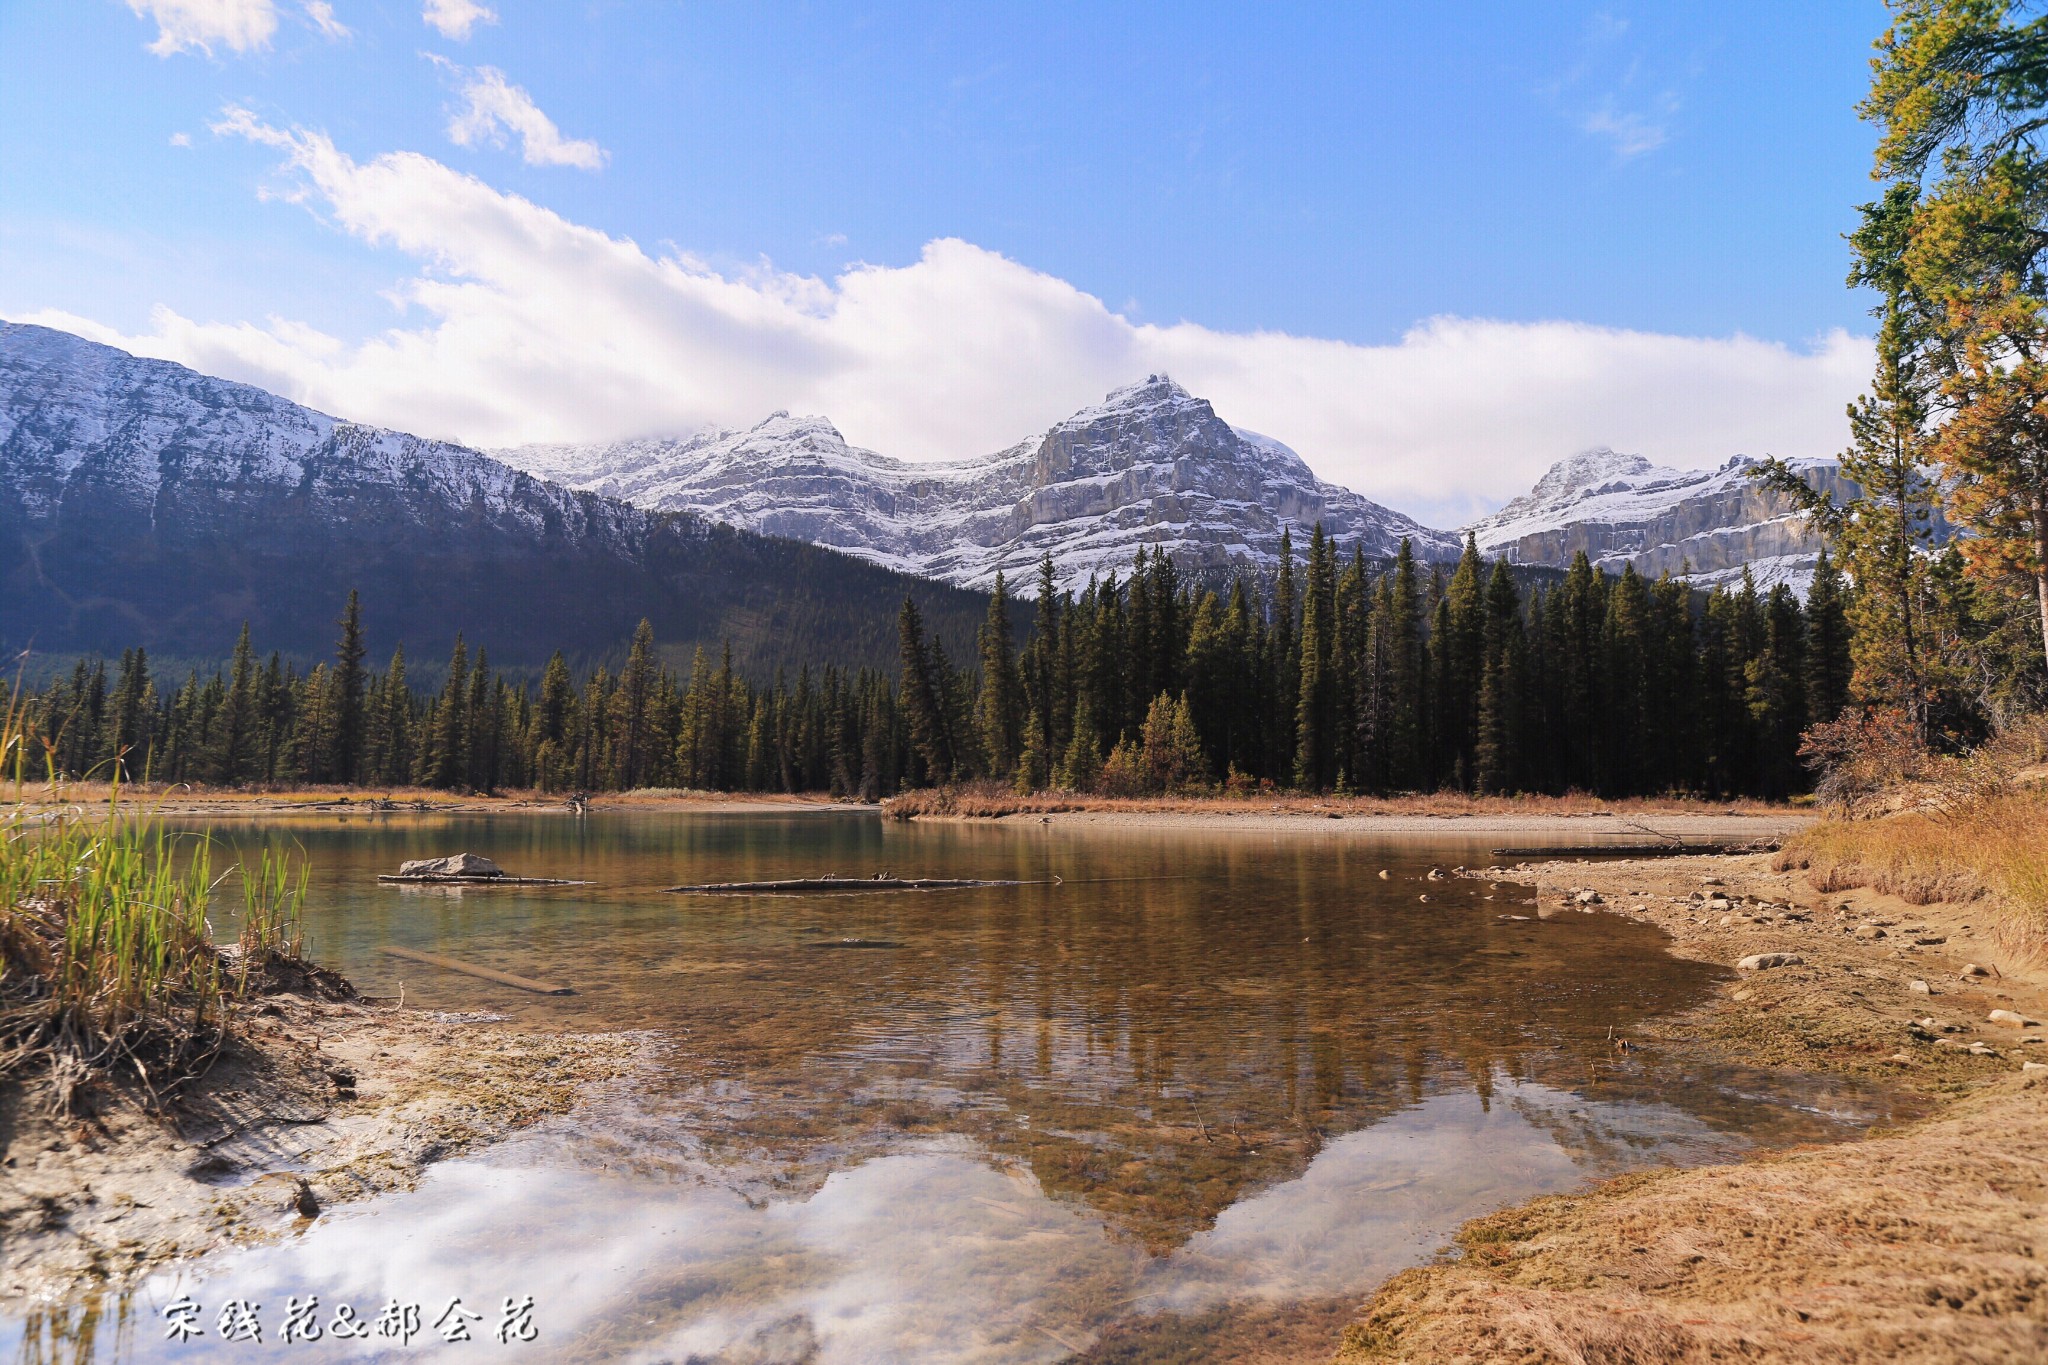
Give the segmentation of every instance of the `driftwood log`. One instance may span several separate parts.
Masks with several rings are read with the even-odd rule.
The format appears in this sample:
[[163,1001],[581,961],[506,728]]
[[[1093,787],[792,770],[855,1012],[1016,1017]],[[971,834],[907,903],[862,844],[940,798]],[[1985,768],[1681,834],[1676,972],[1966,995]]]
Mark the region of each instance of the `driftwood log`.
[[540,994],[560,996],[575,994],[570,986],[545,982],[478,965],[466,963],[440,955],[394,945],[385,945],[381,950],[387,954]]
[[911,890],[919,891],[1061,884],[1059,877],[1037,880],[903,878],[880,874],[866,878],[844,878],[832,875],[816,878],[799,878],[761,881],[682,885],[665,888],[668,893],[714,895],[826,892],[847,893]]

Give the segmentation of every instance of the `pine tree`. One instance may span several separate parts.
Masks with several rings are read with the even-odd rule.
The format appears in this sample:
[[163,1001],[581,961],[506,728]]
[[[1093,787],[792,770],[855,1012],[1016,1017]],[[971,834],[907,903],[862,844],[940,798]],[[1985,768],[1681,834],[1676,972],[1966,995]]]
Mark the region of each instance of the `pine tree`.
[[914,746],[922,759],[930,781],[941,786],[951,780],[955,764],[952,730],[947,712],[943,672],[925,638],[921,616],[914,601],[906,596],[899,615],[899,638],[902,672],[900,688]]
[[1008,598],[1004,575],[998,570],[986,620],[980,632],[981,689],[977,707],[978,728],[989,776],[1008,781],[1015,774],[1023,730],[1023,714],[1008,613]]
[[1518,592],[1505,560],[1496,562],[1487,584],[1482,646],[1482,674],[1477,714],[1477,738],[1474,763],[1475,783],[1479,790],[1500,794],[1517,790],[1521,781],[1521,748],[1526,660],[1526,644]]
[[340,624],[342,633],[338,642],[335,667],[330,675],[333,709],[333,750],[329,765],[332,780],[341,783],[359,782],[368,723],[365,707],[365,650],[361,630],[358,592],[351,589]]
[[1811,723],[1824,724],[1835,721],[1848,702],[1852,672],[1852,639],[1844,603],[1844,581],[1824,548],[1818,557],[1806,607],[1807,642],[1805,686],[1807,709]]
[[427,740],[421,751],[422,775],[425,785],[446,789],[454,788],[463,781],[468,769],[467,739],[468,661],[467,647],[462,635],[458,632],[443,688],[434,704]]
[[234,786],[249,779],[260,740],[257,730],[260,720],[255,666],[248,623],[244,621],[233,652],[229,683],[222,708],[211,728],[207,780],[219,785]]

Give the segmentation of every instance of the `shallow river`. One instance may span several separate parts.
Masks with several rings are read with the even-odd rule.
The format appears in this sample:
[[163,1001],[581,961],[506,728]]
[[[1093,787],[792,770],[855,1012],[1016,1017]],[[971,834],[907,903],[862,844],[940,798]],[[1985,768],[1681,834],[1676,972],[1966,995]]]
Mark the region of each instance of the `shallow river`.
[[[1325,1357],[1363,1294],[1396,1270],[1431,1257],[1465,1218],[1644,1164],[1723,1161],[1758,1146],[1839,1137],[1886,1116],[1881,1098],[1821,1079],[1686,1069],[1654,1054],[1616,1057],[1609,1033],[1699,1002],[1723,974],[1664,954],[1657,931],[1604,913],[1537,920],[1524,887],[1425,878],[1430,865],[1485,861],[1487,841],[887,823],[871,814],[608,814],[327,819],[211,828],[228,845],[298,844],[314,868],[308,915],[316,953],[367,991],[462,1016],[501,1015],[569,1030],[644,1030],[649,1060],[632,1079],[478,1156],[439,1164],[415,1191],[337,1207],[297,1234],[167,1271],[97,1315],[96,1360],[223,1360],[387,1353],[396,1358],[779,1362],[1147,1360]],[[670,883],[883,872],[1040,883],[941,892],[727,897],[668,896]],[[288,1298],[313,1296],[370,1320],[392,1300],[421,1305],[420,1333],[401,1349],[388,1340],[279,1344]],[[521,874],[591,879],[589,887],[462,890],[379,885],[401,859],[468,849]],[[382,953],[392,943],[573,985],[569,997],[536,996]],[[264,1346],[219,1342],[214,1317],[230,1298],[263,1304]],[[162,1308],[183,1294],[204,1306],[201,1341],[166,1342]],[[495,1340],[505,1300],[531,1297],[534,1343],[510,1348]],[[479,1340],[447,1345],[432,1324],[459,1295]],[[0,1323],[0,1353],[39,1358],[21,1323]]]

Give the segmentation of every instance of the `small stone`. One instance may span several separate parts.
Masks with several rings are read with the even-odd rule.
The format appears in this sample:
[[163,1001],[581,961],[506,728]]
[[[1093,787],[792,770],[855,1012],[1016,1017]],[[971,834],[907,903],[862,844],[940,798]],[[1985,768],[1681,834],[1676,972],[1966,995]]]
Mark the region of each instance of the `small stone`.
[[309,1185],[305,1180],[301,1179],[296,1182],[289,1206],[302,1217],[310,1219],[317,1217],[320,1211],[320,1205]]
[[1586,889],[1578,892],[1576,898],[1578,904],[1585,905],[1596,905],[1604,903],[1604,898],[1596,891]]
[[1426,902],[1430,900],[1430,897],[1426,892],[1418,896],[1419,901]]
[[1978,978],[1987,977],[1991,974],[1989,970],[1975,963],[1966,963],[1959,974],[1964,978]]
[[1390,872],[1386,869],[1381,869],[1378,874],[1378,877],[1383,880],[1390,878]]
[[1784,952],[1771,952],[1751,955],[1742,959],[1735,964],[1738,970],[1753,971],[1789,966],[1803,965],[1803,958],[1798,955]]
[[2039,1026],[2038,1021],[2028,1019],[2016,1012],[2004,1009],[1993,1009],[1987,1017],[1989,1022],[2020,1028]]
[[2027,1061],[2022,1064],[2022,1072],[2035,1072],[2048,1071],[2048,1063],[2037,1062],[2033,1061]]
[[1913,993],[1924,995],[1932,995],[1930,984],[1924,980],[1915,979],[1910,982],[1908,989]]
[[1710,875],[1708,876],[1703,876],[1700,880],[1701,885],[1712,887],[1720,887],[1725,885],[1724,879],[1720,877]]
[[1865,923],[1857,926],[1852,932],[1852,936],[1858,940],[1871,941],[1882,939],[1887,936],[1885,929],[1874,924]]
[[1969,1044],[1967,1051],[1972,1055],[1983,1056],[1993,1056],[1998,1055],[1995,1049],[1981,1041],[1974,1041]]
[[1733,904],[1727,897],[1713,897],[1706,901],[1706,909],[1711,912],[1725,913],[1733,910]]

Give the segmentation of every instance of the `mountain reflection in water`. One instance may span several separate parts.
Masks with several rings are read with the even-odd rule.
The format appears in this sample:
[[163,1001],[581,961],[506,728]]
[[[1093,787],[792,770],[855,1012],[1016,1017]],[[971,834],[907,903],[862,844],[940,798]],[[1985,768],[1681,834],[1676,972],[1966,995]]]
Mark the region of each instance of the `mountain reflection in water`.
[[[393,1297],[438,1309],[456,1294],[494,1320],[504,1297],[533,1295],[546,1359],[1038,1362],[1086,1352],[1102,1333],[1167,1332],[1188,1315],[1355,1296],[1434,1251],[1469,1216],[1638,1165],[1724,1160],[1756,1145],[1839,1136],[1887,1115],[1882,1096],[1799,1077],[1661,1075],[1656,1055],[1615,1058],[1606,1033],[1700,1001],[1718,972],[1668,957],[1655,930],[1603,914],[1528,919],[1526,890],[1424,876],[1430,865],[1484,861],[1483,845],[1316,836],[885,824],[870,816],[539,816],[215,828],[225,841],[301,841],[313,863],[315,947],[365,987],[444,1009],[511,1013],[530,1026],[645,1029],[656,1042],[646,1070],[576,1111],[477,1156],[435,1167],[418,1190],[336,1209],[302,1234],[159,1274],[121,1304],[68,1306],[79,1322],[126,1319],[131,1330],[99,1333],[101,1359],[234,1359],[236,1347],[162,1344],[159,1308],[182,1292],[211,1306],[232,1296],[281,1307],[295,1293],[372,1312]],[[1063,884],[931,893],[703,900],[660,895],[668,883],[886,871],[915,876],[1065,878]],[[422,894],[373,882],[403,858],[468,848],[523,874],[594,879],[593,888]],[[575,983],[577,996],[541,999],[381,956],[388,941]],[[804,951],[825,935],[903,944],[858,954]],[[64,1315],[0,1334],[21,1359]],[[416,1340],[406,1358],[472,1350]],[[1327,1328],[1308,1324],[1302,1350],[1328,1350]]]

